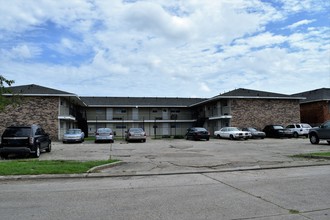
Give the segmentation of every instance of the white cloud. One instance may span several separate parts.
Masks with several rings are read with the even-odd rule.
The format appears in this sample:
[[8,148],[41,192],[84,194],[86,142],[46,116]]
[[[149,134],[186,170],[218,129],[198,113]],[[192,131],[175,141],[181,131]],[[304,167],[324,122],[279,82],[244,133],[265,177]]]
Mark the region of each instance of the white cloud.
[[207,85],[205,82],[201,82],[200,84],[199,82],[200,88],[201,91],[210,92],[211,90]]
[[316,12],[319,11],[326,11],[327,7],[328,9],[330,5],[329,1],[319,0],[276,0],[281,3],[282,7],[286,12],[291,13],[298,13],[302,11]]
[[21,44],[8,49],[1,49],[0,51],[0,55],[4,56],[3,57],[3,59],[12,59],[16,60],[19,59],[30,59],[38,57],[41,53],[41,48],[38,47],[34,45],[22,44]]
[[294,29],[300,26],[304,25],[309,24],[315,21],[313,18],[313,20],[309,20],[306,19],[299,21],[292,24],[287,27],[287,28],[292,29]]
[[[62,0],[55,1],[43,0],[34,3],[21,0],[8,1],[0,0],[0,19],[4,22],[0,23],[0,65],[2,71],[19,84],[33,83],[69,91],[84,95],[105,95],[109,96],[113,94],[126,96],[133,91],[135,96],[165,96],[210,97],[222,91],[242,87],[280,92],[295,92],[301,86],[295,84],[302,84],[308,89],[312,87],[330,87],[329,82],[313,79],[316,73],[326,77],[329,73],[330,59],[326,59],[329,55],[329,26],[311,26],[318,23],[317,11],[322,11],[326,5],[316,6],[318,1],[310,0],[297,1],[223,0],[219,1],[207,0],[203,1],[189,0],[185,1],[167,0],[146,0],[126,2],[121,0],[101,1],[74,0],[70,1]],[[299,13],[300,21],[292,24],[292,17]],[[59,57],[63,60],[54,63],[50,56]],[[294,34],[295,29],[303,25],[307,27]],[[45,78],[36,77],[42,69]],[[305,12],[310,12],[306,18],[302,16]]]

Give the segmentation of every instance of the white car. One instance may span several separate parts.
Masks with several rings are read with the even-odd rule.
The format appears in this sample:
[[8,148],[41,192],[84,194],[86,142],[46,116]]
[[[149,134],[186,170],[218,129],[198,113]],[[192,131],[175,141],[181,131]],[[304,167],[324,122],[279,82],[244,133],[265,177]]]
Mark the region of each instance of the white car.
[[80,142],[80,143],[84,141],[84,136],[85,138],[84,132],[81,131],[81,129],[70,129],[66,131],[63,136],[63,143],[74,142]]
[[252,135],[251,134],[249,131],[243,131],[236,127],[224,127],[219,130],[214,132],[214,135],[218,138],[227,138],[232,140],[235,139],[245,139],[251,138]]
[[309,130],[312,128],[309,124],[304,123],[301,123],[297,124],[291,124],[286,127],[286,128],[291,130],[293,132],[293,136],[296,138],[300,137],[298,136],[303,136],[308,137]]

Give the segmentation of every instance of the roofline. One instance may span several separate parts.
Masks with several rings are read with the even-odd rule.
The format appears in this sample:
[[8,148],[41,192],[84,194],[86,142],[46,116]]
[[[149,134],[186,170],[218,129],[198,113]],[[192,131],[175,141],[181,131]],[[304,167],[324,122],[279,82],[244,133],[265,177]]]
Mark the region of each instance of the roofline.
[[6,96],[12,96],[16,95],[23,96],[54,96],[58,97],[59,96],[70,97],[74,96],[75,97],[80,97],[75,94],[32,94],[16,93],[6,93],[1,95]]
[[77,95],[72,93],[68,94],[29,94],[15,93],[9,94],[11,93],[7,93],[5,94],[1,94],[4,96],[21,96],[30,97],[28,96],[35,97],[73,97],[77,99],[78,99],[79,102],[84,106],[88,106],[85,102],[81,100],[81,98]]
[[311,103],[315,102],[319,102],[326,101],[324,102],[330,101],[330,99],[318,99],[316,100],[310,100],[301,102],[301,104]]
[[275,97],[270,96],[264,97],[266,96],[218,96],[218,98],[230,98],[235,99],[233,98],[240,99],[298,99],[296,100],[306,99],[306,97],[295,97],[291,96],[285,97],[279,97],[273,96]]
[[290,96],[286,97],[275,97],[255,96],[218,96],[214,97],[204,101],[190,105],[191,107],[207,103],[213,101],[223,99],[268,99],[285,100],[303,100],[307,98],[305,97],[294,97]]
[[171,107],[176,108],[174,107],[181,108],[188,108],[191,106],[185,106],[179,105],[181,106],[171,105],[140,105],[137,104],[133,105],[86,105],[89,107],[134,107],[138,108],[142,107],[140,108],[149,107],[159,107],[157,108],[166,107]]

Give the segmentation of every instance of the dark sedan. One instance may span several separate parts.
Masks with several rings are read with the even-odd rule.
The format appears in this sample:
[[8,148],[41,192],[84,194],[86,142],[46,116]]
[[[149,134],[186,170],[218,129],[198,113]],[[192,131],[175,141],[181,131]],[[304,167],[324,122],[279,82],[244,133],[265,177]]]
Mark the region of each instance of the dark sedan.
[[199,127],[195,127],[187,129],[186,138],[188,141],[189,139],[196,140],[200,140],[204,139],[208,141],[210,137],[210,135],[209,130],[208,132],[205,128]]
[[257,130],[257,129],[250,127],[245,127],[247,128],[243,128],[242,131],[249,131],[251,134],[251,138],[260,138],[262,139],[266,137],[266,136],[265,132]]
[[290,129],[286,129],[281,125],[268,125],[262,130],[266,133],[266,137],[280,138],[283,137],[293,137],[293,133]]

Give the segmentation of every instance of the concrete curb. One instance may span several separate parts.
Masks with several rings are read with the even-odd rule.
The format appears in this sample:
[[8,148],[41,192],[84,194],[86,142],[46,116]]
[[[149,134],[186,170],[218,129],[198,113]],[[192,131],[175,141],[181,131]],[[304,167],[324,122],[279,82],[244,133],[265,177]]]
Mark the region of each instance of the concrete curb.
[[119,165],[123,164],[125,162],[119,161],[116,162],[108,164],[106,164],[94,167],[88,170],[87,173],[92,173],[99,172],[101,170],[113,167]]
[[25,180],[33,180],[56,179],[67,179],[72,178],[70,179],[87,178],[101,178],[122,177],[147,176],[170,175],[183,175],[194,174],[215,173],[236,172],[245,171],[249,171],[268,170],[276,169],[299,168],[305,167],[324,166],[329,166],[330,162],[325,163],[313,164],[288,165],[280,166],[268,166],[262,167],[258,166],[248,167],[243,167],[229,168],[218,170],[191,171],[168,172],[158,173],[134,173],[120,174],[98,173],[94,172],[117,165],[124,163],[122,162],[117,162],[114,164],[108,164],[92,168],[93,172],[80,174],[54,174],[32,175],[26,175],[4,176],[0,176],[0,181]]

